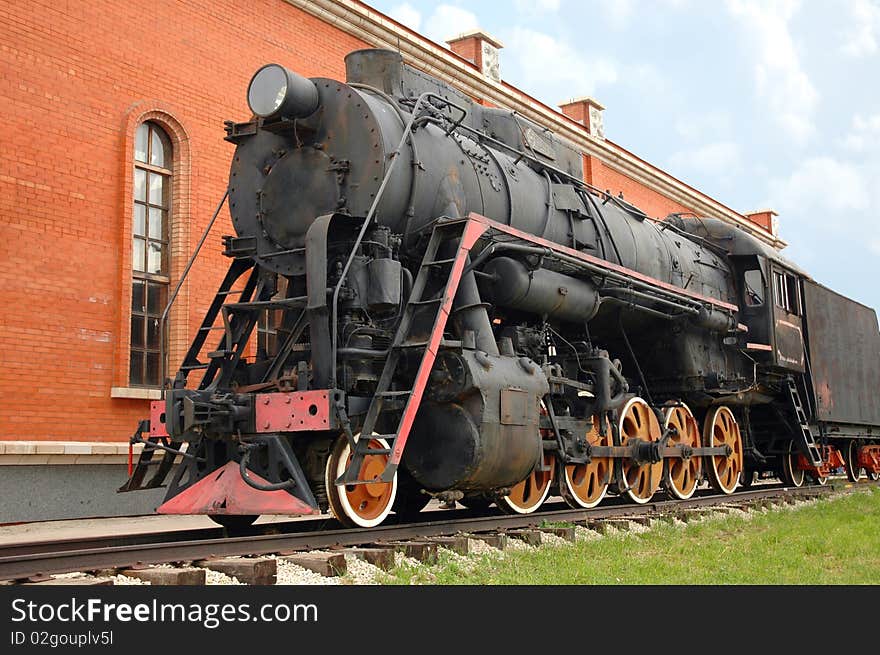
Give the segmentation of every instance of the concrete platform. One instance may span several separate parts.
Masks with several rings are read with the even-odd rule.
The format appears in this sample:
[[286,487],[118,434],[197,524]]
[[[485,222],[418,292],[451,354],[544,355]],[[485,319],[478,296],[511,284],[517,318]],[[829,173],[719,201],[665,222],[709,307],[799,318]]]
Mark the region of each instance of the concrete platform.
[[45,465],[4,465],[0,474],[0,497],[15,500],[0,504],[0,524],[27,521],[39,521],[101,516],[117,516],[151,514],[164,499],[165,488],[133,493],[120,493],[116,491],[128,478],[127,465],[109,464],[49,464]]

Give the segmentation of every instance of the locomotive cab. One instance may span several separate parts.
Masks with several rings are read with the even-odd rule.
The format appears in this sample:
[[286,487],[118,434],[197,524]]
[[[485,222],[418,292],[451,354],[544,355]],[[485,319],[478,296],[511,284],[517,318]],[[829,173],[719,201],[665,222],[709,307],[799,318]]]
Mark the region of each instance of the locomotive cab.
[[770,267],[772,279],[772,297],[773,341],[774,365],[801,373],[805,372],[805,352],[803,332],[803,305],[801,289],[802,279],[798,274],[774,261]]
[[762,364],[799,373],[805,372],[803,309],[802,284],[809,276],[774,250],[740,228],[716,219],[675,216],[665,219],[677,227],[713,246],[726,251],[732,266],[738,291],[739,319],[749,330],[741,338],[742,344],[753,359]]
[[732,258],[738,282],[740,310],[740,320],[749,329],[744,337],[746,348],[752,357],[761,363],[797,372],[804,373],[803,303],[801,290],[802,280],[800,275],[776,261],[760,256],[750,255]]
[[746,342],[746,347],[752,356],[764,363],[768,363],[772,356],[771,316],[772,298],[767,282],[769,266],[766,258],[753,255],[732,258],[737,278],[739,293],[740,320],[749,330],[743,337]]

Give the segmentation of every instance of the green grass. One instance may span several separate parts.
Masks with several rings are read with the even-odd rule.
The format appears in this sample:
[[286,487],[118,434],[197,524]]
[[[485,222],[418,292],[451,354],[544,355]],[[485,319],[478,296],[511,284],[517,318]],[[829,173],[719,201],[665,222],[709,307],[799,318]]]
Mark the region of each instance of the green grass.
[[677,527],[663,523],[644,533],[621,533],[558,547],[547,547],[528,552],[506,552],[504,556],[484,555],[465,567],[447,555],[435,567],[397,567],[383,582],[395,584],[657,584],[880,584],[880,489],[873,488],[798,507],[751,514],[750,519],[735,515]]

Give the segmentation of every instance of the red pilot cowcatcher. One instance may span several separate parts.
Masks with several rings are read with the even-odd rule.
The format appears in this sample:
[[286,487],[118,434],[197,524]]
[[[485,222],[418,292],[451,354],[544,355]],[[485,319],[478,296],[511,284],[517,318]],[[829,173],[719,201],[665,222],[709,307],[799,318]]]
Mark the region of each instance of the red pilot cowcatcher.
[[[301,500],[283,490],[269,491],[260,491],[250,486],[242,479],[237,462],[231,461],[161,505],[156,511],[160,514],[208,514],[253,515],[280,514],[289,515],[309,515],[318,512]],[[266,480],[249,470],[249,477],[257,483],[268,484]]]

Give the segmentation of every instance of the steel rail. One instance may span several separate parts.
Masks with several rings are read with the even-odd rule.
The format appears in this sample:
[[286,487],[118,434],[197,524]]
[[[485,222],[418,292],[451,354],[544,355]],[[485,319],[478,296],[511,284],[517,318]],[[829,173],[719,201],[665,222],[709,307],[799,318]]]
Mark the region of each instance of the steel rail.
[[[196,531],[182,531],[175,537],[175,533],[153,533],[125,538],[114,537],[22,543],[0,547],[0,580],[14,580],[43,575],[185,561],[194,561],[217,557],[286,553],[305,550],[374,544],[383,542],[467,533],[476,533],[534,527],[547,522],[572,522],[657,515],[665,512],[784,497],[797,498],[821,496],[839,488],[833,485],[795,488],[777,487],[743,491],[728,495],[713,494],[685,501],[673,500],[649,502],[643,505],[626,504],[588,509],[560,509],[520,515],[469,516],[469,511],[457,511],[453,517],[443,511],[443,518],[412,523],[380,526],[372,529],[320,529],[333,522],[326,520],[291,522],[295,525],[313,524],[311,529],[277,534],[277,524],[265,526],[270,531],[254,535],[193,538]],[[208,528],[203,531],[215,534],[218,529]]]
[[[168,529],[124,535],[105,535],[67,538],[56,540],[19,541],[0,545],[0,562],[7,558],[68,550],[91,550],[116,546],[148,545],[152,543],[214,539],[232,536],[256,536],[264,534],[290,534],[338,529],[340,524],[328,514],[317,518],[303,518],[296,520],[258,524],[251,526],[232,535],[219,525],[201,528]],[[483,516],[479,510],[459,509],[453,511],[425,512],[419,515],[420,523],[442,520],[470,519]],[[602,507],[589,510],[571,510],[577,512],[595,512],[607,509],[617,510],[625,503],[636,508],[647,507],[633,504],[622,496],[606,498]],[[561,501],[547,501],[535,516],[543,517],[549,512],[567,508]],[[710,490],[703,490],[688,502],[695,501],[705,496],[716,497]],[[783,488],[777,484],[767,484],[760,487],[761,492]],[[486,518],[508,518],[500,514],[493,514]],[[742,495],[746,491],[739,491],[737,495]]]

